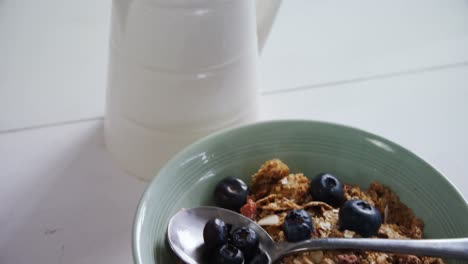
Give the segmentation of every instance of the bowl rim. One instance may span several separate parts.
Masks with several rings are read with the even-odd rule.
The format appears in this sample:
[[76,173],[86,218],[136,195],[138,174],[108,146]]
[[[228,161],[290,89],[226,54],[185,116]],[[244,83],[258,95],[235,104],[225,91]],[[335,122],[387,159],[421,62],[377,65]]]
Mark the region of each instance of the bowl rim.
[[378,135],[353,126],[337,123],[324,121],[300,119],[281,119],[277,120],[267,120],[224,129],[210,134],[197,140],[185,147],[169,159],[158,171],[146,187],[139,200],[137,208],[135,212],[132,227],[132,255],[134,264],[142,264],[141,259],[141,252],[138,246],[139,235],[138,232],[141,227],[141,215],[142,207],[149,194],[149,190],[158,182],[158,176],[167,169],[167,168],[193,149],[219,136],[238,130],[247,130],[253,127],[275,125],[308,124],[312,124],[330,126],[339,129],[344,129],[357,132],[364,135],[372,137],[390,144],[398,148],[406,154],[412,155],[417,160],[436,172],[438,174],[442,176],[441,178],[446,181],[447,185],[451,188],[453,193],[461,200],[465,202],[465,209],[468,210],[468,202],[457,187],[449,179],[430,163],[425,160],[418,154],[406,148],[395,142]]

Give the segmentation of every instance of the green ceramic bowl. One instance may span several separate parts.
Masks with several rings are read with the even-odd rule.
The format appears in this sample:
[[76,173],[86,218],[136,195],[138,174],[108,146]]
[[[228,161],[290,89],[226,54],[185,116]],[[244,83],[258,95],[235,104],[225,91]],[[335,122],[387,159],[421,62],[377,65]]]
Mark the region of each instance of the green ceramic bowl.
[[165,264],[176,263],[176,259],[166,242],[166,231],[169,218],[181,208],[213,204],[212,194],[215,184],[225,176],[237,176],[250,183],[250,177],[267,159],[278,158],[284,161],[290,168],[291,172],[301,172],[310,177],[322,172],[327,171],[339,176],[344,183],[353,183],[365,188],[373,179],[395,190],[400,197],[425,223],[425,237],[433,238],[468,237],[468,205],[453,185],[437,171],[423,160],[402,147],[383,138],[363,131],[335,124],[307,121],[275,121],[256,124],[221,132],[207,137],[186,148],[169,161],[160,171],[148,187],[141,200],[135,217],[133,233],[133,248],[134,262],[138,264]]

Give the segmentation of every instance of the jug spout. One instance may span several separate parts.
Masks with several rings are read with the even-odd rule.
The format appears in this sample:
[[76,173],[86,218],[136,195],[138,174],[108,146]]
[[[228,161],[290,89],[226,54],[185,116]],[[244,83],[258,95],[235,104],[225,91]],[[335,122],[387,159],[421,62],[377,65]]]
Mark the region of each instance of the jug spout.
[[258,46],[259,54],[262,50],[268,36],[275,18],[279,8],[282,0],[256,0],[256,10],[257,30]]

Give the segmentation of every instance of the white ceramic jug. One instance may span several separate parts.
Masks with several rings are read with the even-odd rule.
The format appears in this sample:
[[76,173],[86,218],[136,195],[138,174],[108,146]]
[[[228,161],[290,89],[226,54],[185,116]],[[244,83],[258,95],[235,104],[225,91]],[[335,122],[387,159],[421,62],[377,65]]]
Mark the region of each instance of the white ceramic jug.
[[105,129],[106,144],[112,156],[131,174],[144,179],[149,179],[154,176],[162,164],[183,147],[197,139],[220,129],[256,121],[258,101],[257,70],[258,52],[261,48],[268,34],[281,0],[176,0],[113,0],[111,27],[109,67]]

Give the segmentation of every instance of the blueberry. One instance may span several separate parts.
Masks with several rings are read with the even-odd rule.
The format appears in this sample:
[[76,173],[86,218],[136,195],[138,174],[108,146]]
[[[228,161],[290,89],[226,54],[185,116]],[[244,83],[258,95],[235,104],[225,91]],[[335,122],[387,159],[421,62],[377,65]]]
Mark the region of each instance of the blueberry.
[[315,200],[324,202],[334,207],[340,207],[344,201],[344,197],[343,186],[339,180],[334,176],[328,173],[322,173],[317,176],[313,179],[311,183],[310,192],[312,196]]
[[249,264],[269,264],[269,259],[265,252],[261,250],[257,250],[257,251],[254,257],[250,260]]
[[242,264],[244,261],[244,257],[242,251],[237,248],[233,245],[229,244],[225,244],[218,249],[215,255],[215,263],[218,264]]
[[257,250],[259,245],[259,237],[257,233],[252,229],[248,227],[242,227],[235,229],[232,233],[232,243],[239,249],[243,252],[245,259],[249,260],[253,257]]
[[349,200],[344,203],[342,207],[339,211],[339,220],[338,222],[341,230],[347,229],[353,231],[354,231],[364,237],[368,237],[376,235],[379,228],[382,222],[380,212],[373,206],[367,202],[362,200]]
[[237,211],[245,204],[247,200],[247,196],[249,192],[247,185],[240,179],[232,177],[229,177],[222,180],[216,185],[214,193],[215,198],[215,202],[216,202],[218,206],[228,209],[232,210]]
[[311,233],[313,232],[314,228],[312,221],[309,215],[306,211],[301,209],[302,210],[295,210],[288,212],[285,218],[283,226],[283,230],[287,240],[290,242],[296,242],[312,238],[311,237]]
[[226,223],[227,230],[228,234],[230,234],[232,230],[233,226],[231,223]]
[[212,249],[220,246],[226,243],[227,243],[228,235],[229,234],[227,226],[223,220],[216,218],[212,219],[210,219],[205,225],[204,229],[203,230],[203,236],[206,248]]

